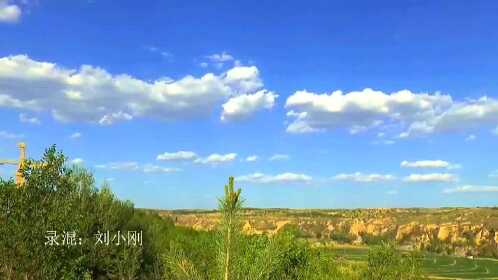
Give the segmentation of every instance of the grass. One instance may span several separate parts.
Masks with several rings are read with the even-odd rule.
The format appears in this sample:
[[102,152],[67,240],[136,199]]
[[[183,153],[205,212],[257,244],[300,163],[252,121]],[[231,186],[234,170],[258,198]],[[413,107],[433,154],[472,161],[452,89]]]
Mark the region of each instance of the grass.
[[[470,259],[462,257],[448,256],[442,256],[431,254],[426,254],[422,256],[423,271],[432,279],[484,279],[491,280],[498,279],[498,259],[482,258]],[[345,247],[336,247],[331,249],[334,254],[339,258],[354,262],[367,262],[368,248],[366,247],[357,247],[347,246]]]

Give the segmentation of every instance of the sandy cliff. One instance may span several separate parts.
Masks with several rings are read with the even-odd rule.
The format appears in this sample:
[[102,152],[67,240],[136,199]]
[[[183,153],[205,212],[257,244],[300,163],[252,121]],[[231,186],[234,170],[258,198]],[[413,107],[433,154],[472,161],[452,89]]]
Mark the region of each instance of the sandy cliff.
[[[379,242],[381,240],[395,240],[400,244],[415,248],[464,255],[498,255],[498,208],[446,208],[444,209],[366,209],[344,210],[299,210],[277,209],[249,209],[244,211],[242,229],[247,234],[265,234],[272,235],[289,226],[295,227],[303,237],[323,241],[333,241],[355,243]],[[187,211],[161,211],[161,215],[171,217],[177,225],[191,227],[197,230],[215,230],[221,216],[217,212]]]

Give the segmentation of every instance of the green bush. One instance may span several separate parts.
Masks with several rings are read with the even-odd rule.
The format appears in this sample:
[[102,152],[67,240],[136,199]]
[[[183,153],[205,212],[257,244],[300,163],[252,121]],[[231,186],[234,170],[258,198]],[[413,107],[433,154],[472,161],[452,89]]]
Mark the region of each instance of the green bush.
[[356,238],[355,236],[346,231],[340,230],[335,230],[337,231],[333,231],[330,235],[330,238],[335,241],[339,243],[346,244],[352,243]]
[[361,234],[361,235],[363,243],[369,245],[380,245],[383,243],[391,242],[391,241],[395,240],[395,237],[391,234],[376,235],[365,233]]
[[425,279],[421,271],[421,265],[420,258],[414,253],[404,254],[398,250],[396,248],[392,243],[382,243],[381,245],[373,247],[369,252],[368,257],[368,266],[364,273],[364,279],[379,280],[410,280]]

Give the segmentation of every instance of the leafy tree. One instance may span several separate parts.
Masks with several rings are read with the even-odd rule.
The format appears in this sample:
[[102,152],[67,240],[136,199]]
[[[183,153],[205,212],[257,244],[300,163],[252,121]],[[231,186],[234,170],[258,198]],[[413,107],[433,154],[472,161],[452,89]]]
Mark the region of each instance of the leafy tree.
[[[52,146],[45,152],[41,161],[27,160],[21,171],[26,181],[21,187],[16,187],[12,181],[0,181],[0,234],[8,238],[0,240],[1,273],[8,279],[80,279],[104,276],[111,279],[135,279],[142,267],[142,249],[137,247],[111,246],[96,246],[94,233],[107,231],[111,232],[133,230],[127,223],[135,215],[132,203],[118,201],[106,186],[98,192],[92,175],[85,170],[66,165],[66,158]],[[50,246],[46,244],[49,231],[58,235],[58,246]]]

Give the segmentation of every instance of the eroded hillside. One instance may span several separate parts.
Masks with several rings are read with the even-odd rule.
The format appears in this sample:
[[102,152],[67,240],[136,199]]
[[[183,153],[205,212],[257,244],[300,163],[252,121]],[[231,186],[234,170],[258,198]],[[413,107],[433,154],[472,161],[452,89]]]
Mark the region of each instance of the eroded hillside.
[[[267,234],[272,235],[286,227],[293,227],[302,237],[326,242],[360,244],[375,244],[385,240],[395,240],[406,247],[429,250],[435,252],[462,255],[487,256],[498,256],[498,208],[454,208],[424,209],[414,208],[412,209],[376,209],[332,210],[257,209],[245,209],[243,215],[243,231],[248,234]],[[199,230],[213,230],[217,225],[221,215],[215,211],[176,210],[174,211],[159,211],[162,216],[169,217],[178,225],[189,227]]]

